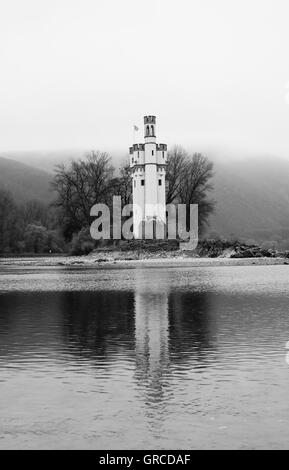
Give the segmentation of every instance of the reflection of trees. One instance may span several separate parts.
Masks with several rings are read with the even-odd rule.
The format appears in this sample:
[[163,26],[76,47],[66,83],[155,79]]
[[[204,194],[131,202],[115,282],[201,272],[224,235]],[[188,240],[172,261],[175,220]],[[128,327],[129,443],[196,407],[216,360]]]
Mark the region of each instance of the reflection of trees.
[[200,361],[204,361],[209,350],[213,348],[213,339],[211,311],[211,301],[210,294],[206,292],[185,292],[177,291],[171,293],[169,297],[169,313],[170,335],[170,360],[177,362],[181,362],[187,359],[194,359]]
[[80,354],[88,359],[100,357],[113,361],[114,354],[118,354],[122,351],[132,350],[134,345],[133,336],[133,294],[128,292],[106,291],[97,291],[95,292],[67,292],[62,294],[63,324],[63,335],[70,351],[74,354]]
[[0,347],[3,355],[9,354],[10,349],[20,354],[40,350],[59,350],[59,360],[63,351],[73,355],[76,360],[83,358],[94,363],[99,359],[111,362],[129,356],[136,361],[136,377],[149,388],[150,393],[158,395],[168,377],[168,372],[171,365],[193,358],[201,361],[206,352],[211,346],[211,334],[210,301],[208,294],[198,293],[170,292],[170,278],[163,273],[160,280],[158,270],[136,270],[134,291],[108,291],[21,293],[8,293],[0,296]]
[[11,356],[11,360],[15,360],[19,357],[29,354],[44,352],[50,353],[55,351],[59,332],[58,327],[61,315],[59,308],[59,294],[47,293],[48,292],[39,294],[31,292],[19,293],[9,293],[0,295],[0,352],[2,357],[7,356]]
[[[170,289],[170,274],[151,269],[135,271],[135,281],[131,280],[134,291],[40,292],[24,292],[4,293],[0,295],[0,350],[2,358],[14,355],[15,360],[22,355],[43,352],[52,353],[62,361],[64,352],[71,354],[75,360],[83,359],[94,364],[99,360],[112,362],[128,358],[136,361],[136,377],[139,382],[157,396],[171,376],[173,366],[189,364],[190,367],[207,366],[217,350],[217,338],[236,348],[235,342],[243,337],[256,348],[256,337],[261,335],[270,337],[271,345],[279,342],[277,331],[283,332],[287,308],[287,297],[266,297],[266,306],[259,295],[233,295]],[[279,311],[278,315],[272,316],[271,311]]]
[[0,296],[0,352],[2,357],[10,355],[20,357],[25,354],[44,352],[48,355],[53,351],[59,360],[63,360],[63,352],[71,354],[77,360],[83,358],[94,363],[99,359],[113,362],[115,357],[124,356],[134,349],[134,320],[133,316],[134,300],[132,293],[112,291],[98,292],[73,292],[9,293]]

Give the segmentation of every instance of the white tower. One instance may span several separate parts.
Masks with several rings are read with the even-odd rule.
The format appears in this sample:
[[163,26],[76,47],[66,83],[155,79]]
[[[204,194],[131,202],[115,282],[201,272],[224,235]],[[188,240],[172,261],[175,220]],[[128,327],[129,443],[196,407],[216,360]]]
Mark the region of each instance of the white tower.
[[133,209],[134,238],[140,238],[143,234],[143,222],[160,221],[165,225],[166,219],[166,212],[165,208],[166,204],[165,178],[167,159],[167,144],[156,144],[156,120],[155,116],[144,116],[144,144],[134,144],[130,149],[130,163],[132,178],[134,211]]

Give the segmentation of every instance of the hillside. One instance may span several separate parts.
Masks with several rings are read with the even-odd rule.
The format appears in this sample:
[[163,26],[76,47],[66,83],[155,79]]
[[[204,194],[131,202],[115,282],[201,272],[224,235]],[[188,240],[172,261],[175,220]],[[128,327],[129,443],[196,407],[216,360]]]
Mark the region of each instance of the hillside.
[[[71,160],[77,160],[84,157],[87,154],[94,149],[81,149],[77,150],[73,149],[71,150],[48,151],[13,151],[1,152],[0,156],[7,159],[16,161],[44,171],[49,173],[53,173],[56,165],[60,163],[69,164]],[[126,153],[108,151],[112,158],[112,162],[115,167],[118,167],[121,161],[126,158]]]
[[53,194],[50,188],[51,174],[47,172],[7,158],[0,157],[0,188],[5,188],[11,192],[16,202],[21,202],[33,199],[37,199],[44,202],[48,202],[52,200]]
[[211,217],[209,231],[215,231],[222,236],[241,236],[258,240],[267,240],[280,238],[289,238],[289,161],[278,159],[263,160],[258,159],[221,163],[215,163],[214,191],[212,195],[216,202],[215,214]]

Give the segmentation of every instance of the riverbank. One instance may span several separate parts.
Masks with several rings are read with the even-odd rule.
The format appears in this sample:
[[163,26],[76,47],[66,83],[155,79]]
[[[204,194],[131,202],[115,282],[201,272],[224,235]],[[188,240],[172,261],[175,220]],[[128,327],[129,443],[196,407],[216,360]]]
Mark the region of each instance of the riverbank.
[[104,246],[97,249],[87,255],[75,256],[53,254],[44,256],[34,256],[29,257],[25,256],[0,258],[0,266],[65,266],[110,267],[115,265],[127,267],[142,266],[167,266],[171,265],[200,266],[273,265],[289,264],[289,253],[261,247],[254,245],[247,245],[242,243],[223,240],[204,240],[199,242],[198,246],[196,250],[181,250],[177,241],[138,241],[122,242],[116,246]]
[[269,257],[249,258],[232,258],[220,257],[216,258],[200,257],[195,257],[185,256],[180,253],[175,253],[175,256],[165,257],[151,257],[135,259],[128,257],[119,257],[116,252],[114,256],[100,256],[100,254],[95,254],[83,256],[66,256],[22,258],[4,258],[0,259],[0,271],[1,267],[66,267],[109,268],[116,266],[125,268],[144,267],[155,267],[184,266],[189,267],[244,266],[259,265],[257,266],[270,265],[289,265],[289,261],[281,257],[267,258]]

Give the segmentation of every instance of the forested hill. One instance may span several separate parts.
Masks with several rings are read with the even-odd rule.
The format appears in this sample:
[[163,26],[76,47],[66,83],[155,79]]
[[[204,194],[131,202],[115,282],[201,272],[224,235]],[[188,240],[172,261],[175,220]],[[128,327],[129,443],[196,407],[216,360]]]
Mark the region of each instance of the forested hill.
[[34,199],[44,202],[51,202],[53,195],[51,191],[50,186],[52,175],[47,172],[19,162],[11,159],[4,158],[0,156],[0,188],[5,189],[10,191],[16,202],[23,202]]
[[214,231],[226,237],[232,235],[238,237],[242,236],[258,240],[269,240],[281,238],[289,240],[289,161],[281,159],[257,159],[215,163],[215,174],[213,182],[214,188],[212,195],[216,202],[215,214],[210,219],[210,226],[209,231]]

